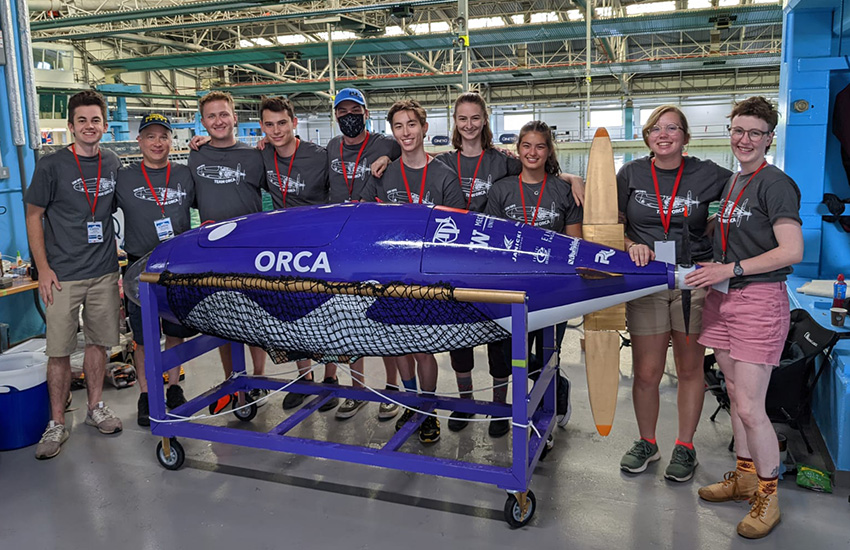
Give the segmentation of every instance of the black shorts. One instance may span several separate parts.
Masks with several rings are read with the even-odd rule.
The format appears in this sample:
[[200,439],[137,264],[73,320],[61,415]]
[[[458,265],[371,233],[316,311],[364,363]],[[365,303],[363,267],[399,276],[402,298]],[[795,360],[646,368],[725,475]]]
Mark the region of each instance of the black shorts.
[[[142,316],[141,307],[128,299],[127,304],[127,310],[131,329],[133,333],[133,338],[137,345],[144,345]],[[162,332],[167,336],[179,338],[189,338],[199,334],[195,330],[188,328],[180,324],[173,323],[165,319],[161,319]]]

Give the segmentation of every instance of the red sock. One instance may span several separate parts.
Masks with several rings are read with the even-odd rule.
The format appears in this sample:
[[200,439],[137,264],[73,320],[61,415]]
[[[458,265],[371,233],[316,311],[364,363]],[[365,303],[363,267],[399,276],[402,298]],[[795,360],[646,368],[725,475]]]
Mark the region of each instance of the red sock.
[[764,494],[774,494],[777,492],[778,484],[778,477],[764,478],[760,476],[758,478],[758,491]]
[[690,450],[694,450],[694,446],[692,442],[686,443],[681,441],[677,438],[675,442],[676,445],[681,445],[689,449]]
[[656,438],[650,439],[644,438],[640,438],[654,445],[656,445]]

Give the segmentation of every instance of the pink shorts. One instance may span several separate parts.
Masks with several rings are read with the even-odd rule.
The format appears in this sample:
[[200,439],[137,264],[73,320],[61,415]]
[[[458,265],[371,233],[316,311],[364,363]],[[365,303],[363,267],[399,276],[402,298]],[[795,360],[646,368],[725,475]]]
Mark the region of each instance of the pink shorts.
[[761,283],[751,283],[743,288],[729,290],[727,295],[712,289],[708,293],[704,302],[702,329],[698,342],[706,347],[717,349],[729,350],[732,359],[749,363],[775,366],[779,364],[790,325],[790,308],[785,282],[765,282]]

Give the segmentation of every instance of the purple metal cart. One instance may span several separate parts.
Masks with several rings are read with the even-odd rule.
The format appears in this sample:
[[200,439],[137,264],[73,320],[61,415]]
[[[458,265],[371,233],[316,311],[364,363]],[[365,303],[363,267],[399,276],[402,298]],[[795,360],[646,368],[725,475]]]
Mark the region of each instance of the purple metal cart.
[[[238,376],[246,372],[243,345],[231,346],[235,376],[171,411],[172,417],[166,415],[164,391],[149,391],[152,433],[163,438],[157,445],[156,454],[161,466],[171,470],[180,469],[186,454],[176,437],[183,437],[285,452],[491,484],[509,492],[504,509],[506,522],[513,528],[525,526],[536,512],[536,499],[529,486],[536,464],[552,447],[556,410],[557,354],[554,348],[554,326],[544,332],[544,367],[528,393],[527,304],[525,292],[514,292],[511,300],[512,405],[449,397],[425,397],[407,392],[386,391],[396,402],[427,412],[437,409],[513,418],[511,466],[504,467],[407,453],[398,450],[426,418],[419,412],[379,449],[296,437],[286,434],[333,397],[381,402],[383,398],[364,388],[337,386],[265,377]],[[287,390],[316,396],[302,407],[266,433],[186,422],[161,422],[178,416],[190,417],[226,395],[258,388],[276,390],[288,385]],[[149,379],[156,379],[169,369],[230,342],[213,336],[201,335],[165,352],[154,346],[147,350],[145,368]],[[159,341],[159,307],[151,283],[143,282],[139,286],[145,341]],[[251,420],[256,413],[256,404],[234,413],[242,420]]]

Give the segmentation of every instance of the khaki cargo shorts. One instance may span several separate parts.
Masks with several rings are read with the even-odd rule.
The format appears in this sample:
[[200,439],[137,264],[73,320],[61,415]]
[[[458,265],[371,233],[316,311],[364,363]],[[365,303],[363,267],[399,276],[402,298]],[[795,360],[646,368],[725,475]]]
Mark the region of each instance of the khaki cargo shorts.
[[83,306],[83,326],[86,344],[110,347],[119,344],[119,308],[120,304],[118,284],[119,274],[116,272],[99,277],[75,281],[60,281],[63,290],[53,289],[53,305],[48,304],[45,309],[47,346],[46,353],[49,357],[67,357],[76,349],[80,306]]

